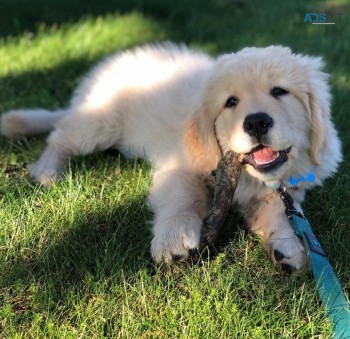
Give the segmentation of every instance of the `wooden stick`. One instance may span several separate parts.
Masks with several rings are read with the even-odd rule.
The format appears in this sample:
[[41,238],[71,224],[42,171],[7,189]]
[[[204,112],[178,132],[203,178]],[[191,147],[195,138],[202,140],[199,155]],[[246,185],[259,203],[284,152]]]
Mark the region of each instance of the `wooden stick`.
[[201,241],[201,247],[203,248],[214,243],[232,205],[234,195],[238,182],[241,171],[242,160],[242,156],[231,151],[225,153],[218,165],[215,176],[215,182],[214,195],[209,212],[203,221]]

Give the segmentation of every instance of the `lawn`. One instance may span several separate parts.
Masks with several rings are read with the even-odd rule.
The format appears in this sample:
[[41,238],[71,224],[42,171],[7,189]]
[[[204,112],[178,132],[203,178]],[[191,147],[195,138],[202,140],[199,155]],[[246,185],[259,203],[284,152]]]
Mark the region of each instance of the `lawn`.
[[[27,175],[26,165],[36,159],[45,144],[45,136],[16,142],[0,138],[0,338],[309,338],[330,338],[331,330],[310,274],[290,277],[276,270],[269,261],[257,238],[246,232],[241,217],[232,214],[218,241],[217,256],[199,263],[180,266],[173,270],[153,265],[149,250],[152,212],[145,203],[152,170],[148,164],[140,160],[128,161],[110,152],[83,157],[71,162],[68,174],[62,181],[47,189],[33,183]],[[323,186],[310,191],[304,204],[305,212],[334,267],[346,292],[350,294],[350,174],[349,170],[350,140],[348,111],[350,106],[350,5],[347,0],[307,2],[303,0],[286,1],[220,0],[199,1],[143,0],[0,0],[0,112],[19,107],[38,107],[55,108],[66,105],[71,93],[85,72],[100,59],[114,51],[153,41],[171,40],[185,43],[214,55],[248,46],[287,45],[297,52],[324,56],[327,71],[331,74],[334,120],[343,143],[344,160],[338,173]],[[335,17],[336,25],[314,25],[303,22],[307,12],[343,13]]]

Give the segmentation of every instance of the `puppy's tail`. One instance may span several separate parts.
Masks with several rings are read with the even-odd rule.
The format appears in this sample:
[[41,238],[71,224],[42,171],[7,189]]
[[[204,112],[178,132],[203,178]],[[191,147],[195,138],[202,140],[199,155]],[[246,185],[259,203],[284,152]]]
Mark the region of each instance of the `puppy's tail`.
[[0,124],[0,130],[2,135],[12,138],[19,138],[47,132],[51,131],[59,120],[69,112],[67,110],[63,110],[51,111],[40,109],[36,109],[30,110],[25,109],[21,110],[16,110],[10,111],[6,113],[1,116]]

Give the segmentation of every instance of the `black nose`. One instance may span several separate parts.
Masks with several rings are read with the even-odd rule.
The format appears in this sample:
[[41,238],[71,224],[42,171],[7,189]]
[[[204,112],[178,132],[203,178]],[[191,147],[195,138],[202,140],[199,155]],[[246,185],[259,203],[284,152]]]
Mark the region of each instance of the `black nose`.
[[266,134],[267,134],[268,130],[273,126],[274,122],[272,118],[266,113],[262,112],[258,112],[260,113],[249,114],[245,119],[243,125],[244,131],[250,135],[260,139],[260,137]]

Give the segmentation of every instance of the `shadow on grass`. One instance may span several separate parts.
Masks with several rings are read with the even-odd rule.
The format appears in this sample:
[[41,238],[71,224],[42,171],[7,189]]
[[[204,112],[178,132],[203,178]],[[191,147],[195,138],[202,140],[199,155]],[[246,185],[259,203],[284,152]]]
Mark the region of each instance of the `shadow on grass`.
[[0,93],[1,91],[0,112],[11,109],[23,107],[44,107],[49,108],[62,107],[67,103],[69,98],[79,82],[80,77],[91,67],[94,62],[82,58],[68,61],[54,68],[47,70],[35,70],[23,73],[19,75],[11,75],[0,78]]
[[60,27],[65,24],[70,24],[87,17],[97,17],[116,12],[123,14],[136,11],[141,12],[154,19],[170,23],[175,28],[182,30],[187,27],[186,23],[195,17],[205,19],[205,16],[212,15],[223,9],[229,9],[229,7],[240,7],[241,2],[232,2],[228,0],[210,0],[205,2],[196,0],[189,3],[185,0],[180,0],[176,2],[169,0],[102,0],[98,1],[92,0],[31,0],[30,2],[26,0],[3,0],[1,5],[0,24],[0,36],[5,37],[9,35],[13,36],[17,36],[27,32],[35,33],[38,29],[40,25],[45,27],[56,26]]
[[[126,197],[122,203],[109,203],[107,207],[100,207],[97,213],[87,200],[86,207],[74,211],[74,224],[67,216],[63,216],[58,226],[60,233],[53,232],[52,240],[45,230],[41,231],[45,245],[36,251],[32,247],[28,253],[24,248],[20,251],[15,251],[16,257],[8,258],[6,266],[2,266],[0,290],[10,288],[10,294],[15,293],[16,287],[23,291],[32,284],[43,287],[37,290],[43,299],[55,303],[59,303],[66,298],[67,291],[72,289],[83,290],[90,280],[97,282],[104,282],[110,279],[114,282],[127,280],[142,268],[153,270],[153,265],[150,254],[151,229],[147,221],[152,219],[152,213],[145,203],[146,193],[142,192],[131,197]],[[93,168],[97,158],[105,158],[107,165],[100,162],[93,169],[99,172],[103,166],[108,173],[113,172],[116,154],[89,155],[72,165],[73,178],[79,167]],[[129,170],[132,165],[123,159],[120,163],[120,171]],[[145,167],[144,161],[133,161],[135,167]],[[83,199],[99,199],[92,195]]]
[[16,36],[21,35],[26,32],[36,32],[39,25],[50,26],[61,26],[62,24],[75,22],[87,16],[97,17],[112,12],[116,10],[118,1],[104,0],[94,1],[96,0],[33,0],[29,1],[25,0],[1,0],[0,28],[0,36],[4,37],[9,36]]

